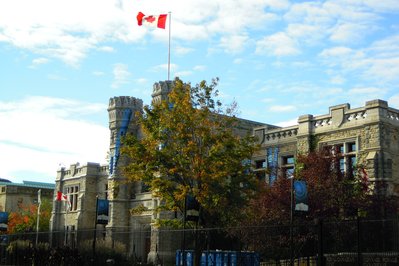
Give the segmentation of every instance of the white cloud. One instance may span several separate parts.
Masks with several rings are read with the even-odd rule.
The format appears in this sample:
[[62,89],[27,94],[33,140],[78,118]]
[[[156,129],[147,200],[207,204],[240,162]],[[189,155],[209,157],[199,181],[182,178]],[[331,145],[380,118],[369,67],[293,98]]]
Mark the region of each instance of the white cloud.
[[125,64],[115,64],[113,70],[114,79],[112,84],[111,87],[115,89],[120,87],[121,86],[130,82],[130,78],[131,74],[128,70],[128,66]]
[[193,74],[193,72],[189,70],[185,70],[187,71],[181,71],[175,72],[174,76],[175,75],[177,77],[184,77],[189,76]]
[[269,108],[269,110],[272,112],[290,112],[296,110],[296,107],[292,105],[274,105]]
[[399,35],[393,35],[370,44],[369,46],[361,49],[352,49],[344,46],[328,48],[322,51],[319,55],[323,60],[326,65],[335,69],[330,73],[336,73],[339,71],[341,75],[344,79],[346,74],[350,74],[357,73],[359,77],[368,82],[373,81],[380,83],[391,83],[399,80]]
[[108,148],[109,130],[104,126],[98,125],[83,119],[86,116],[106,110],[106,105],[89,103],[57,98],[43,97],[29,97],[20,101],[12,102],[0,102],[0,123],[8,126],[0,132],[0,159],[3,163],[0,169],[0,177],[9,179],[18,178],[30,179],[30,177],[18,177],[17,174],[26,170],[38,173],[43,177],[40,181],[54,182],[54,180],[59,163],[69,164],[78,161],[84,163],[89,161],[104,163]]
[[33,2],[28,2],[20,0],[13,1],[2,1],[0,4],[0,40],[11,44],[19,48],[26,49],[37,54],[60,59],[70,65],[77,66],[82,59],[86,57],[86,53],[97,46],[103,41],[116,39],[121,40],[136,40],[142,36],[127,29],[132,29],[134,21],[128,13],[127,9],[131,9],[131,5],[126,5],[126,10],[121,9],[116,7],[112,1],[100,2],[89,0],[83,2],[78,0],[62,1],[41,0]]
[[140,84],[144,84],[148,82],[149,81],[145,78],[140,78],[135,81]]
[[204,65],[197,65],[193,67],[193,70],[196,71],[202,71],[206,70],[206,66]]
[[270,103],[275,101],[275,99],[273,98],[264,98],[260,100],[262,103]]
[[385,99],[385,96],[387,92],[387,89],[378,87],[368,87],[364,86],[366,87],[356,87],[352,88],[348,91],[348,95],[352,100],[351,99],[351,104],[356,105],[362,105],[367,101],[375,99]]
[[397,0],[383,0],[385,1],[377,0],[364,0],[364,4],[368,6],[376,11],[383,12],[395,12],[399,11],[399,6]]
[[233,35],[229,36],[223,36],[220,41],[220,45],[224,50],[225,52],[235,54],[241,52],[244,48],[245,44],[247,43],[249,38],[248,36],[238,35]]
[[299,48],[295,40],[283,32],[278,32],[278,33],[265,37],[261,40],[257,41],[256,46],[256,54],[264,54],[278,56],[287,56],[296,55],[300,53]]
[[106,74],[102,71],[94,71],[91,73],[95,76],[103,76]]
[[330,40],[340,43],[347,43],[351,44],[356,43],[362,40],[365,36],[365,35],[370,34],[373,29],[372,29],[370,25],[366,25],[351,23],[342,23],[333,28],[330,36]]
[[40,57],[42,58],[37,58],[32,60],[32,63],[30,67],[32,68],[36,68],[40,65],[46,64],[50,61],[46,58]]
[[330,57],[334,58],[338,57],[347,56],[353,53],[353,50],[347,47],[339,46],[341,47],[335,47],[324,49],[319,55],[322,57],[328,58],[329,59]]
[[188,54],[194,51],[194,49],[193,48],[178,46],[173,50],[175,50],[175,54],[180,56]]
[[333,85],[334,84],[340,85],[345,83],[345,77],[344,79],[341,75],[337,75],[332,77],[331,76],[330,81]]
[[321,41],[325,36],[326,34],[326,28],[321,25],[313,25],[301,23],[291,23],[287,25],[286,33],[291,37],[306,43],[310,45],[314,45]]
[[111,53],[115,52],[115,49],[113,47],[109,46],[101,46],[103,47],[99,47],[98,50],[101,51]]
[[244,59],[242,58],[235,58],[233,61],[233,63],[238,65],[243,63]]
[[395,107],[393,108],[399,109],[399,94],[396,94],[392,96],[388,99],[388,103],[390,107]]
[[[171,10],[172,18],[173,40],[207,40],[214,36],[222,34],[228,39],[222,39],[221,44],[215,43],[215,47],[221,45],[227,49],[227,45],[224,41],[232,38],[236,41],[227,51],[235,51],[242,46],[240,38],[230,37],[240,32],[245,34],[249,28],[261,29],[279,19],[278,15],[264,10],[280,11],[289,7],[289,1],[264,0],[246,0],[228,1],[224,0],[210,1],[203,0],[182,2],[178,0],[174,0],[161,2],[153,0],[134,2],[122,0],[117,4],[113,1],[103,1],[87,0],[82,2],[78,0],[64,1],[39,0],[34,2],[16,1],[0,1],[0,41],[8,43],[16,47],[27,50],[36,54],[61,60],[69,65],[77,67],[92,49],[107,52],[115,52],[114,48],[103,44],[116,41],[123,42],[137,42],[147,35],[151,35],[159,39],[167,40],[168,36],[169,22],[166,30],[150,30],[145,27],[138,27],[134,16],[139,11],[156,14]],[[190,47],[176,48],[176,53],[185,54],[192,51]]]
[[296,125],[298,124],[298,118],[296,118],[289,120],[280,122],[276,124],[277,126],[282,127],[286,127]]
[[351,89],[347,92],[350,94],[359,95],[383,95],[385,90],[381,88],[373,87],[356,87]]

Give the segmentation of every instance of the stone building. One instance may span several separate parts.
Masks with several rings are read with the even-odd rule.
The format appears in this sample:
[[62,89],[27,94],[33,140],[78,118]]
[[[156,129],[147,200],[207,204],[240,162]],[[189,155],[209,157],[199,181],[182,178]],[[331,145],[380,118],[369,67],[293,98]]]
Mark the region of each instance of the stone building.
[[23,181],[23,183],[14,183],[4,179],[0,181],[0,212],[15,212],[19,210],[20,206],[27,206],[35,204],[38,204],[38,190],[41,190],[41,198],[44,199],[44,198],[50,201],[53,199],[53,194],[55,185],[51,183],[47,183],[28,181]]
[[78,163],[70,165],[69,169],[63,167],[58,170],[55,182],[54,194],[61,192],[66,195],[69,202],[63,201],[54,201],[53,206],[52,215],[50,221],[50,229],[54,234],[54,241],[65,242],[74,245],[79,240],[85,239],[88,235],[77,235],[76,230],[94,229],[96,206],[96,197],[107,199],[108,183],[108,165],[101,165],[97,163],[89,163],[82,165]]
[[[262,176],[266,168],[273,168],[279,166],[288,175],[292,172],[294,165],[294,159],[298,153],[307,153],[312,148],[333,147],[341,152],[340,165],[341,171],[349,171],[355,165],[362,165],[365,169],[370,181],[385,181],[388,185],[388,193],[399,193],[399,110],[389,107],[387,102],[382,100],[367,101],[364,107],[351,109],[349,104],[343,104],[330,107],[328,114],[316,116],[310,115],[303,115],[298,118],[298,124],[293,126],[274,129],[263,127],[254,128],[254,133],[258,138],[262,148],[258,152],[253,158],[255,170]],[[264,175],[266,182],[271,183],[276,178],[276,174]]]
[[[134,116],[144,108],[142,100],[127,96],[110,98],[108,109],[110,134],[109,165],[102,165],[91,163],[81,166],[74,164],[68,169],[61,169],[57,172],[56,191],[61,191],[69,197],[73,196],[75,201],[67,211],[60,201],[55,203],[51,222],[52,231],[93,229],[96,196],[109,199],[109,223],[105,228],[106,236],[113,240],[127,244],[128,253],[143,261],[156,262],[159,256],[169,256],[173,259],[175,250],[179,248],[172,245],[173,241],[167,237],[160,237],[158,230],[153,224],[153,220],[171,214],[154,212],[155,208],[160,204],[159,199],[155,198],[139,183],[125,183],[125,178],[120,171],[120,166],[124,164],[123,159],[120,155],[120,138],[127,133],[140,137],[141,133]],[[266,175],[266,168],[282,168],[287,175],[292,173],[296,154],[308,152],[313,147],[330,146],[339,148],[342,153],[341,167],[345,172],[352,164],[360,163],[365,166],[370,178],[388,181],[390,192],[398,192],[399,172],[399,111],[388,106],[387,102],[380,100],[374,100],[366,103],[364,107],[350,109],[349,103],[330,107],[327,115],[303,115],[298,118],[298,124],[288,127],[281,127],[240,119],[238,134],[250,132],[257,136],[261,147],[253,159],[254,172],[271,184],[277,175],[273,174]],[[153,104],[165,99],[171,89],[171,82],[160,82],[153,85]],[[138,214],[130,213],[131,209],[141,206],[144,210]]]

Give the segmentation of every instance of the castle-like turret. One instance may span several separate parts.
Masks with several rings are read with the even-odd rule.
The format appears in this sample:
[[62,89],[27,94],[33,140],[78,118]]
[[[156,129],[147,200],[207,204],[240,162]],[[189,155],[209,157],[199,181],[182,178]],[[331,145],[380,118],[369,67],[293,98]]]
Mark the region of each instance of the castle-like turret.
[[173,85],[173,82],[171,81],[159,81],[158,83],[154,83],[153,87],[152,100],[152,104],[156,104],[161,102],[162,101],[167,99],[168,97],[168,95],[172,89]]
[[108,185],[110,204],[110,221],[108,225],[109,228],[117,227],[128,226],[129,205],[132,197],[131,192],[128,185],[123,182],[124,178],[120,171],[120,165],[123,165],[123,158],[120,158],[120,152],[121,138],[128,133],[138,136],[140,135],[137,123],[137,113],[142,112],[143,106],[143,100],[128,96],[119,96],[110,99],[108,108],[109,118],[110,139],[109,164],[109,174]]

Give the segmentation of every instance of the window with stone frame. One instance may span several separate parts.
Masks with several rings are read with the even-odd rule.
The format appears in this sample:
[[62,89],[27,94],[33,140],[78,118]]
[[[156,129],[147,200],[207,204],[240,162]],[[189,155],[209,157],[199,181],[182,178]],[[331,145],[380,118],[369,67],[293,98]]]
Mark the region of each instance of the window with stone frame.
[[72,248],[75,248],[76,244],[76,229],[75,225],[66,225],[65,228],[64,240],[64,244]]
[[258,179],[259,180],[265,180],[266,176],[266,159],[255,159],[253,162],[254,172]]
[[286,155],[281,157],[281,165],[282,173],[285,178],[292,178],[294,173],[295,162],[295,158],[294,155]]
[[70,186],[66,187],[66,194],[69,201],[69,211],[75,211],[77,210],[78,202],[79,186],[77,185],[73,185],[75,186]]
[[349,140],[341,142],[332,144],[326,144],[322,145],[323,149],[331,155],[337,158],[337,166],[342,173],[349,178],[353,178],[355,175],[357,160],[357,144],[355,140]]
[[107,199],[108,199],[109,195],[108,197],[109,190],[108,189],[108,184],[107,182],[104,186],[104,198]]

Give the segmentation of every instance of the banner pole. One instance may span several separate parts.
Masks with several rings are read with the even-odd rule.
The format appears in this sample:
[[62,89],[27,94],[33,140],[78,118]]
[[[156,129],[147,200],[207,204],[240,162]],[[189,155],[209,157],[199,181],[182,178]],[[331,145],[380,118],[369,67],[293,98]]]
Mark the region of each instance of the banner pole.
[[36,240],[35,242],[37,248],[38,242],[39,231],[40,217],[41,200],[41,189],[39,189],[37,193],[38,193],[38,201],[37,216],[36,233]]
[[171,39],[171,13],[170,11],[168,12],[169,16],[169,31],[168,48],[168,73],[167,80],[170,81],[170,55]]
[[96,197],[96,207],[94,221],[95,221],[94,224],[93,242],[92,244],[93,258],[93,262],[95,261],[95,257],[96,243],[96,235],[97,219],[98,203],[98,194]]

